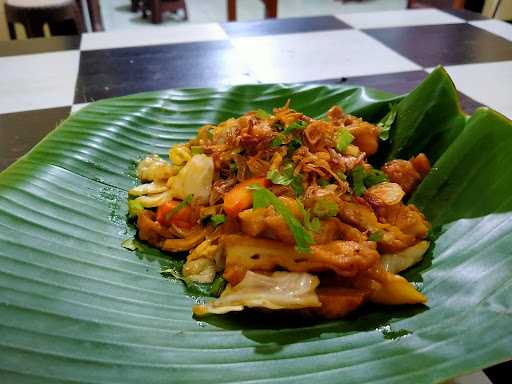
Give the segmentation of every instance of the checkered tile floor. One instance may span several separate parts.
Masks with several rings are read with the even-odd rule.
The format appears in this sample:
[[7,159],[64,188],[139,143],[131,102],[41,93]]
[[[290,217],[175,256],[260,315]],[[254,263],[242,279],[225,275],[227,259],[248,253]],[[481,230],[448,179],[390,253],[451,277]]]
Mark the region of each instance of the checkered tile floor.
[[[489,106],[512,118],[512,25],[496,20],[487,20],[474,13],[425,9],[419,10],[366,13],[221,24],[190,24],[174,27],[148,27],[147,31],[132,31],[85,34],[80,37],[60,37],[0,43],[0,171],[27,151],[67,116],[92,101],[139,92],[182,87],[206,87],[240,83],[283,82],[341,83],[365,85],[395,93],[406,93],[418,84],[434,66],[441,64],[448,70],[461,94],[462,107],[468,112],[481,105]],[[454,381],[460,384],[501,382],[497,373],[511,367],[502,365]]]
[[512,108],[512,25],[496,20],[487,20],[474,13],[425,9],[417,10],[350,14],[237,23],[190,24],[174,27],[149,27],[145,30],[85,34],[80,37],[60,37],[0,43],[0,150],[3,155],[0,159],[0,169],[5,168],[37,142],[62,119],[91,101],[144,91],[183,87],[205,87],[232,84],[266,82],[300,82],[361,84],[397,93],[406,93],[420,82],[435,65],[444,65],[460,90],[462,106],[468,113],[480,105],[487,105],[510,117]]

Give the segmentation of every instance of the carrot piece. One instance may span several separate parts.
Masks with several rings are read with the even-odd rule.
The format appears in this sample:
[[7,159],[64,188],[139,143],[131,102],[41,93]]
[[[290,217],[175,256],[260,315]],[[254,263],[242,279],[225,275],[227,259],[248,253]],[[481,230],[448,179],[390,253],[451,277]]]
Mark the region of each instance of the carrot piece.
[[259,185],[264,187],[268,187],[270,185],[270,181],[264,178],[260,177],[261,178],[253,178],[245,180],[237,185],[230,191],[224,196],[224,211],[227,215],[232,217],[236,217],[242,210],[250,208],[252,205],[252,193],[248,187],[252,185]]
[[169,218],[168,215],[172,209],[174,209],[181,202],[172,200],[159,206],[157,210],[157,220],[161,225],[168,226],[171,224],[184,228],[190,228],[194,225],[193,218],[193,214],[192,210],[190,206],[186,206],[182,208]]

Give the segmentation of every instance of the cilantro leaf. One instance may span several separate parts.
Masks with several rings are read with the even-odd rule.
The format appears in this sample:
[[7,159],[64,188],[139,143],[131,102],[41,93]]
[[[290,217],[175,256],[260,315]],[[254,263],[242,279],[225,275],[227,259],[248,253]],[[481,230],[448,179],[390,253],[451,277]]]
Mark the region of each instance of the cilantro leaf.
[[302,177],[299,175],[294,175],[293,163],[289,163],[283,167],[282,172],[280,172],[276,169],[271,170],[267,173],[266,178],[273,182],[272,183],[281,185],[290,186],[296,195],[300,195],[304,192],[302,182]]
[[226,219],[225,215],[219,214],[215,214],[217,215],[212,215],[210,218],[211,223],[216,227],[217,226],[224,223],[226,220]]
[[336,139],[335,137],[336,145],[336,150],[341,153],[344,152],[354,139],[354,136],[349,132],[345,129],[339,129],[336,134]]
[[389,139],[389,134],[391,127],[395,120],[397,115],[397,103],[393,104],[388,105],[390,109],[389,111],[381,120],[377,125],[377,126],[381,128],[381,133],[380,131],[379,138],[384,141],[385,141]]
[[302,225],[285,204],[275,195],[270,190],[258,185],[253,185],[249,187],[252,190],[253,204],[254,209],[272,206],[277,213],[284,219],[294,238],[296,245],[295,249],[299,252],[304,252],[306,253],[310,251],[309,247],[314,241],[311,235]]

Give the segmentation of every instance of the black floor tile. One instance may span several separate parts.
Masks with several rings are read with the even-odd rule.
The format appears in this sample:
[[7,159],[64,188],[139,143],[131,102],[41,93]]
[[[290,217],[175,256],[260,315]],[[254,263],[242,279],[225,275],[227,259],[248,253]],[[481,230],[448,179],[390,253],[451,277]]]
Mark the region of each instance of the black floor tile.
[[57,37],[45,38],[35,38],[23,40],[0,41],[0,57],[28,54],[54,52],[70,50],[77,50],[80,46],[81,36],[55,36]]
[[264,35],[272,35],[292,33],[346,29],[351,27],[333,16],[319,16],[315,17],[304,17],[264,20],[260,21],[223,23],[221,25],[230,37],[240,37]]
[[439,64],[444,65],[450,65],[497,61],[512,60],[512,44],[505,39],[468,24],[445,24],[441,25],[371,29],[364,30],[365,32],[400,54],[425,67],[433,67]]
[[467,10],[445,9],[441,11],[448,13],[465,20],[470,21],[480,20],[484,20],[488,19],[488,18],[479,13],[474,12]]
[[426,71],[409,71],[407,72],[402,72],[378,75],[360,76],[351,77],[309,82],[318,84],[327,83],[331,83],[349,85],[359,85],[373,88],[395,94],[403,94],[408,92],[417,86],[428,74]]
[[[425,71],[411,71],[407,72],[401,72],[388,74],[352,77],[308,82],[310,84],[333,84],[356,85],[369,87],[384,91],[398,95],[404,94],[409,92],[419,85],[429,74]],[[460,104],[463,111],[468,114],[472,114],[476,108],[483,105],[463,93],[459,92]]]
[[147,91],[186,87],[203,87],[216,86],[241,82],[251,83],[255,81],[249,69],[241,60],[234,49],[228,41],[205,42],[99,50],[81,52],[80,65],[75,94],[75,103],[88,102],[105,98]]
[[63,107],[4,114],[0,114],[0,154],[0,171],[4,169],[20,157],[26,153],[48,133],[56,127],[63,119],[67,118],[70,112],[70,106]]

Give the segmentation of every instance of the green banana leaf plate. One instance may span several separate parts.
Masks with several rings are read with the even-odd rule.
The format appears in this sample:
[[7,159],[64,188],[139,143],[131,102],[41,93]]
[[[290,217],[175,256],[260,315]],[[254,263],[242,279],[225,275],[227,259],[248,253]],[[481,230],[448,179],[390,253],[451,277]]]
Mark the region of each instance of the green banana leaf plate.
[[[316,85],[249,85],[218,89],[190,89],[147,93],[95,102],[63,122],[36,147],[0,175],[0,382],[5,383],[308,383],[435,383],[503,361],[512,357],[512,122],[492,110],[480,108],[470,118],[461,112],[455,88],[443,68],[438,68],[415,90],[403,97],[361,87]],[[391,158],[406,158],[423,150],[435,165],[412,198],[433,223],[437,240],[424,261],[404,274],[429,297],[428,306],[367,307],[343,320],[314,322],[265,315],[243,314],[212,317],[199,321],[192,317],[191,306],[197,299],[180,282],[160,276],[161,267],[174,259],[146,246],[131,252],[120,245],[136,233],[126,222],[126,190],[137,183],[134,174],[135,161],[148,153],[166,154],[170,145],[189,139],[202,124],[219,122],[252,109],[281,106],[290,98],[292,107],[317,118],[333,104],[340,104],[346,111],[376,122],[388,112],[390,103],[398,103],[398,115],[378,162]]]

